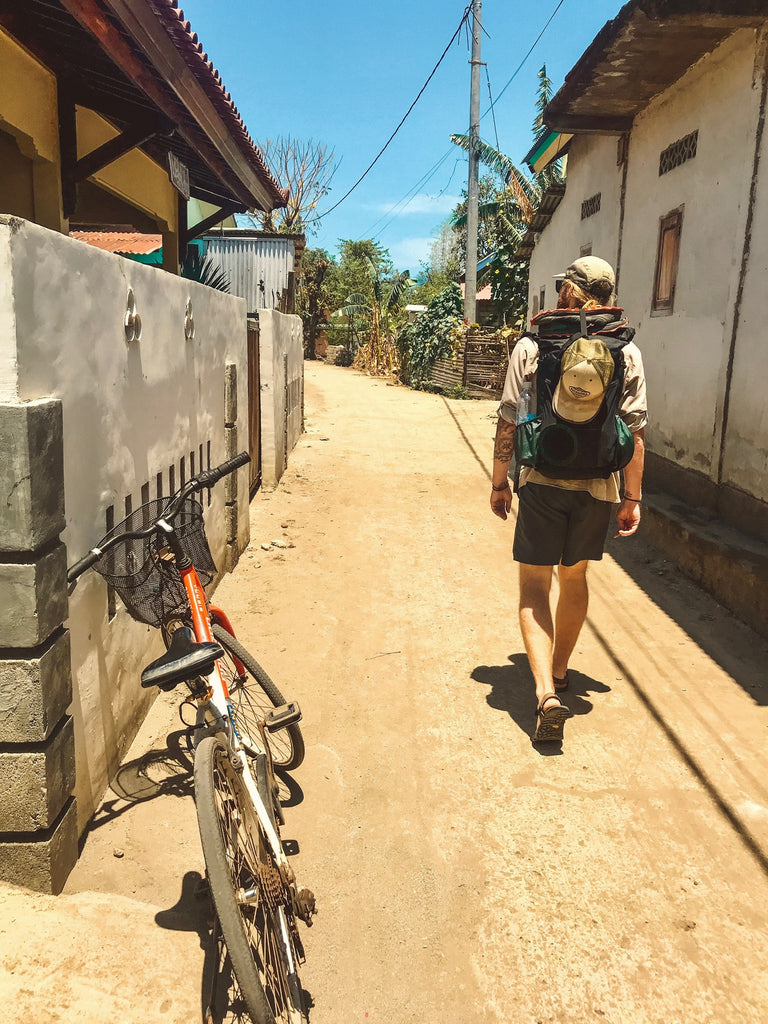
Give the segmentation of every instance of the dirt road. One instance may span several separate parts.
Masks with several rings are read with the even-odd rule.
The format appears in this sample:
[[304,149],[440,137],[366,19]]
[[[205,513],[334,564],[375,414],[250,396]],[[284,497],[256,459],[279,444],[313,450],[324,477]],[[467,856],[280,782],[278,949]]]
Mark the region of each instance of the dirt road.
[[[495,426],[494,402],[450,402],[323,364],[307,364],[306,429],[277,492],[258,495],[252,507],[252,546],[217,593],[245,641],[287,694],[302,703],[308,758],[298,771],[284,836],[297,842],[296,872],[317,894],[320,915],[309,933],[302,980],[313,1001],[310,1024],[582,1024],[593,1021],[615,1024],[757,1024],[768,1019],[768,647],[637,540],[616,542],[593,572],[590,617],[572,663],[574,678],[563,747],[532,748],[533,690],[516,620],[516,575],[511,558],[512,522],[503,524],[488,511],[488,469]],[[67,888],[58,900],[0,888],[0,1020],[107,1024],[197,1024],[206,985],[206,906],[194,893],[202,868],[191,795],[179,761],[162,753],[180,729],[172,697],[160,697],[103,806]]]

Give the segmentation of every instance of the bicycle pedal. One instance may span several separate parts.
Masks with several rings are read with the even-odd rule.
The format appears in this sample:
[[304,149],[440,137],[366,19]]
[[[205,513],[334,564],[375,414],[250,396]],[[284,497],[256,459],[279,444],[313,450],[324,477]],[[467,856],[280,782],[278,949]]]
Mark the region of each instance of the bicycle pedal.
[[298,703],[294,702],[289,702],[273,710],[266,716],[264,724],[268,732],[272,733],[297,723],[301,720],[302,716]]

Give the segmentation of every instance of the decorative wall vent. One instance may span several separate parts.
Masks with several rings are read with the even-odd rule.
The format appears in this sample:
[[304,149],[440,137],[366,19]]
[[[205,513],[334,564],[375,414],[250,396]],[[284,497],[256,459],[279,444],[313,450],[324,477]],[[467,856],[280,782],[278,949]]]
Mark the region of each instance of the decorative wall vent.
[[133,290],[129,287],[126,303],[126,311],[124,319],[124,325],[126,341],[130,343],[134,341],[140,340],[142,328],[141,318],[137,310],[135,298]]
[[581,219],[583,220],[593,215],[599,211],[601,206],[601,192],[599,192],[582,202],[581,211]]
[[185,312],[184,331],[185,338],[187,341],[194,339],[195,333],[195,326],[191,298],[187,300]]
[[664,174],[681,165],[688,160],[694,158],[697,152],[698,130],[678,140],[669,146],[660,154],[659,167],[659,176]]

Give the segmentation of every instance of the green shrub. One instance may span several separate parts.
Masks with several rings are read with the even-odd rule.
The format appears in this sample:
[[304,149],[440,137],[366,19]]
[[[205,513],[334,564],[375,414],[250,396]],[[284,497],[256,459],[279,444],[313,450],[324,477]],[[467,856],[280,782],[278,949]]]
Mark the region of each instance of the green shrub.
[[426,310],[416,316],[415,320],[400,331],[397,341],[401,362],[401,373],[403,382],[418,388],[428,380],[435,362],[439,358],[448,358],[457,351],[461,341],[463,321],[463,298],[458,284],[452,282],[430,302]]

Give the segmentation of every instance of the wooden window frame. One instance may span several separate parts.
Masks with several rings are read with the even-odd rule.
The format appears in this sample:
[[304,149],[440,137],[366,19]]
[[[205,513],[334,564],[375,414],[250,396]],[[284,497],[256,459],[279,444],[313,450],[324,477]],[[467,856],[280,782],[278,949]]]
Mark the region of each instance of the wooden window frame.
[[[660,217],[651,309],[651,316],[664,316],[673,314],[678,274],[684,205]],[[671,281],[668,295],[660,296],[660,287],[667,270]],[[673,241],[671,251],[665,243],[667,236],[673,232]]]

